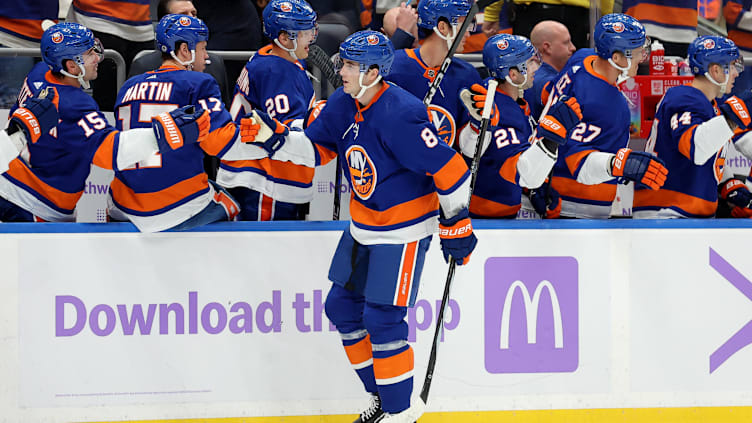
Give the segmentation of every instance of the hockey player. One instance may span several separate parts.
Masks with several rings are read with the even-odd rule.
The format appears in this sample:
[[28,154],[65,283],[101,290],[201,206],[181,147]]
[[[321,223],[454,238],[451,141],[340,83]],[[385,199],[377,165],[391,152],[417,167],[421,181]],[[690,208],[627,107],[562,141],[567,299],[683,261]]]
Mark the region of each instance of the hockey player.
[[[421,46],[415,49],[397,50],[392,70],[386,78],[422,100],[436,76],[472,4],[472,0],[421,0],[418,4],[418,17],[419,35],[423,41]],[[467,124],[469,120],[459,97],[460,90],[482,81],[474,66],[458,58],[454,57],[431,103],[428,108],[441,140],[452,147],[461,128]],[[467,35],[466,31],[458,49],[460,52]]]
[[[641,218],[714,217],[719,197],[743,208],[751,208],[749,192],[742,181],[731,179],[721,184],[727,148],[736,128],[747,129],[750,123],[748,104],[752,104],[752,94],[748,91],[738,97],[731,96],[719,105],[716,99],[730,92],[737,76],[744,69],[738,47],[731,41],[721,36],[704,36],[696,38],[689,46],[688,53],[689,64],[695,76],[691,85],[673,87],[667,90],[658,107],[646,151],[657,154],[665,162],[669,172],[665,185],[659,191],[635,189],[633,209],[633,217]],[[748,157],[752,157],[752,139],[742,136],[734,143],[737,149]]]
[[[454,257],[458,264],[466,264],[476,243],[467,207],[470,178],[469,171],[461,156],[439,139],[422,103],[411,94],[381,79],[389,73],[394,57],[393,47],[385,35],[374,31],[361,31],[350,36],[341,44],[339,54],[343,87],[332,95],[318,117],[304,132],[288,131],[277,121],[260,112],[255,113],[261,122],[256,142],[275,152],[273,157],[322,164],[340,154],[353,194],[350,204],[351,222],[339,241],[329,272],[329,278],[333,283],[325,304],[326,315],[336,326],[351,364],[372,398],[372,404],[356,421],[390,423],[415,421],[422,411],[419,406],[411,407],[410,398],[413,386],[413,350],[407,342],[406,312],[415,302],[425,255],[438,224],[444,258]],[[394,119],[395,110],[400,118]]]
[[646,185],[652,189],[658,189],[665,181],[666,170],[660,158],[644,152],[635,152],[628,148],[630,117],[626,100],[615,84],[620,75],[635,76],[638,64],[647,58],[647,40],[643,26],[632,17],[621,14],[609,14],[602,17],[595,26],[594,38],[597,55],[585,58],[581,65],[573,65],[554,84],[549,102],[554,103],[562,94],[575,98],[580,105],[583,117],[581,122],[567,135],[568,141],[560,150],[554,169],[552,186],[562,196],[562,216],[585,218],[608,218],[616,192],[617,179],[635,181]]
[[11,162],[8,170],[0,176],[0,194],[23,220],[70,221],[75,220],[75,206],[81,196],[92,163],[100,166],[124,168],[150,156],[156,151],[167,151],[202,140],[206,134],[204,128],[209,123],[206,113],[187,113],[186,109],[179,109],[149,119],[152,128],[118,131],[109,124],[93,99],[80,88],[89,86],[89,82],[97,77],[97,66],[102,57],[102,48],[89,29],[79,24],[63,23],[48,28],[43,34],[41,42],[41,55],[48,70],[43,75],[36,66],[29,75],[19,98],[18,106],[24,105],[29,96],[50,87],[59,94],[59,122],[53,130],[42,134],[36,142],[28,143],[28,152]]
[[169,229],[184,230],[212,222],[234,220],[240,207],[223,188],[208,179],[203,167],[204,154],[221,157],[233,146],[239,131],[222,101],[218,84],[211,75],[200,73],[208,56],[206,46],[209,35],[207,26],[199,19],[191,16],[171,14],[163,17],[156,27],[157,46],[162,53],[163,61],[161,68],[129,79],[121,88],[116,103],[116,116],[119,129],[146,127],[153,115],[181,106],[190,105],[209,111],[210,121],[209,133],[202,142],[163,154],[156,154],[130,168],[116,171],[110,190],[112,203],[110,211],[114,218],[131,220],[142,232],[153,232]]
[[[549,187],[545,187],[539,192],[535,191],[542,185],[556,161],[559,144],[566,142],[566,138],[547,133],[547,137],[531,139],[535,123],[531,117],[528,105],[522,96],[522,92],[531,86],[540,62],[536,49],[528,39],[518,35],[498,34],[488,39],[483,49],[483,61],[490,73],[499,83],[494,102],[500,116],[495,123],[492,119],[479,164],[477,180],[470,204],[471,217],[496,218],[515,218],[521,206],[521,188],[533,189],[534,206],[541,217],[556,218],[560,211],[559,195]],[[468,162],[472,160],[476,149],[480,116],[485,100],[488,80],[481,85],[477,84],[461,92],[461,97],[473,120],[460,134],[460,149]],[[555,120],[570,130],[579,120],[579,107],[575,101],[559,101],[550,109],[546,123]],[[555,200],[544,205],[546,195]]]
[[[271,0],[263,11],[264,33],[273,43],[262,48],[248,62],[237,80],[231,111],[236,121],[253,109],[258,109],[283,122],[299,126],[314,101],[314,90],[304,66],[299,60],[307,58],[309,45],[315,41],[317,35],[316,12],[303,0]],[[239,220],[303,220],[308,212],[309,204],[313,197],[313,183],[314,168],[264,157],[258,160],[246,161],[222,161],[218,172],[217,181],[228,190],[242,205]]]

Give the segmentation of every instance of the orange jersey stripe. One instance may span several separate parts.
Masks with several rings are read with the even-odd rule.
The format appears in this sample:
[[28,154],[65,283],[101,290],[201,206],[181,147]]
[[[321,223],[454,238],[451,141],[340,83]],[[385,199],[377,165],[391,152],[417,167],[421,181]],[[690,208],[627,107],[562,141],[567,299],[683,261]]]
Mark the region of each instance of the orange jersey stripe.
[[370,335],[365,335],[367,336],[356,343],[351,345],[344,346],[347,356],[349,360],[352,365],[357,365],[366,362],[372,358],[372,349],[370,339]]
[[642,190],[636,190],[634,194],[633,207],[657,207],[668,208],[672,206],[677,207],[688,213],[699,216],[710,216],[714,215],[717,207],[717,202],[712,202],[680,192],[665,189],[653,190],[646,189]]
[[260,212],[259,221],[271,221],[273,217],[273,213],[274,199],[270,197],[263,194],[260,194],[261,203],[260,208]]
[[428,213],[438,209],[439,205],[438,197],[436,193],[430,193],[423,196],[404,203],[393,206],[383,211],[374,210],[369,208],[357,201],[355,196],[352,197],[350,203],[350,211],[352,219],[358,223],[371,226],[389,226],[416,219]]
[[143,212],[149,212],[159,210],[171,205],[191,195],[208,187],[208,179],[207,174],[203,173],[182,181],[174,185],[159,191],[147,193],[136,193],[129,187],[116,177],[111,183],[111,187],[113,198],[117,203],[132,210]]
[[234,140],[235,136],[236,125],[230,121],[224,127],[211,131],[205,139],[200,143],[200,147],[208,154],[212,156],[217,156],[228,144]]
[[9,163],[8,175],[27,186],[44,197],[49,200],[55,205],[61,209],[68,210],[74,210],[78,201],[84,191],[79,191],[75,193],[68,193],[57,189],[49,185],[40,179],[18,158]]
[[385,358],[373,358],[374,375],[377,380],[382,379],[388,379],[400,376],[413,370],[414,362],[414,356],[412,348],[408,346],[408,349],[396,355]]
[[402,269],[399,277],[398,286],[398,291],[397,300],[395,305],[406,307],[410,296],[410,295],[413,278],[415,259],[415,254],[418,242],[414,241],[407,244],[404,249],[404,259],[402,265]]
[[669,25],[684,26],[689,26],[696,25],[698,18],[698,13],[696,8],[686,8],[662,6],[646,3],[642,3],[629,9],[626,13],[641,21],[644,20],[656,22]]
[[749,49],[752,49],[752,33],[744,31],[738,30],[729,30],[728,35],[729,39],[733,40],[738,46]]
[[24,19],[13,19],[0,16],[0,27],[15,33],[21,35],[38,40],[40,40],[43,33],[41,26],[42,20]]
[[148,4],[139,4],[127,2],[96,0],[75,0],[74,5],[84,11],[131,21],[151,21],[149,6]]
[[451,159],[440,169],[433,176],[434,182],[437,188],[442,191],[446,191],[456,185],[467,172],[468,168],[464,160],[460,156],[459,154],[455,153]]
[[596,150],[586,150],[571,155],[566,158],[566,163],[569,170],[573,176],[580,165],[580,162],[586,158],[588,154],[598,151]]
[[[739,3],[729,1],[723,8],[723,14],[726,21],[728,25],[732,25],[737,22],[738,17],[743,11],[743,6]],[[728,31],[729,38],[735,41],[735,39],[731,37],[731,30]]]
[[475,215],[486,217],[507,217],[516,215],[521,207],[521,204],[513,205],[508,205],[473,195],[470,204],[470,212]]
[[337,156],[336,152],[320,146],[321,145],[314,144],[314,146],[318,152],[320,157],[320,165],[324,165],[327,164]]
[[93,164],[99,167],[106,169],[113,170],[114,142],[115,137],[118,132],[114,131],[108,135],[99,147],[96,152],[93,159]]
[[253,160],[223,161],[224,164],[236,168],[250,167],[261,170],[271,177],[277,179],[282,179],[311,185],[315,169],[289,162],[283,162],[274,160],[267,158],[262,159]]
[[517,166],[518,161],[522,153],[520,152],[506,160],[500,169],[499,173],[502,178],[507,181],[511,183],[516,184]]
[[678,145],[678,151],[683,155],[692,161],[691,150],[694,133],[698,125],[696,124],[689,128],[684,132],[680,138]]
[[612,184],[605,184],[587,185],[579,183],[572,179],[561,177],[554,177],[552,187],[558,191],[560,195],[575,198],[606,202],[612,202],[616,196],[616,185]]

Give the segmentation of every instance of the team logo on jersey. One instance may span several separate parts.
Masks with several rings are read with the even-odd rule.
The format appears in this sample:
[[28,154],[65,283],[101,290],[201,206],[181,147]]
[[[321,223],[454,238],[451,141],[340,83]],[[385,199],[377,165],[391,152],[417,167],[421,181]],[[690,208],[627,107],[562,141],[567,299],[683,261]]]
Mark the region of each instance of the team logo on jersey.
[[179,18],[179,24],[183,26],[188,26],[191,24],[191,20],[186,16],[182,16],[184,17]]
[[499,50],[506,50],[509,46],[509,44],[507,40],[504,39],[497,41],[496,45]]
[[366,39],[367,42],[371,45],[377,45],[379,42],[379,37],[376,35],[369,35]]
[[291,3],[287,2],[282,2],[279,7],[282,12],[290,12],[292,11],[292,7]]
[[706,49],[712,49],[715,47],[715,43],[714,40],[710,39],[707,39],[703,41],[703,47]]
[[377,174],[375,165],[363,147],[358,145],[353,145],[347,150],[346,155],[350,173],[353,190],[358,197],[363,200],[370,198],[374,191],[377,181]]
[[429,117],[435,128],[440,140],[451,146],[453,145],[456,135],[456,126],[455,121],[451,113],[443,107],[432,104],[428,106]]
[[616,22],[612,25],[612,29],[617,33],[622,33],[625,29],[625,27],[623,23],[621,22]]
[[56,44],[58,44],[62,42],[64,37],[62,33],[58,31],[58,32],[53,33],[51,36],[51,41]]

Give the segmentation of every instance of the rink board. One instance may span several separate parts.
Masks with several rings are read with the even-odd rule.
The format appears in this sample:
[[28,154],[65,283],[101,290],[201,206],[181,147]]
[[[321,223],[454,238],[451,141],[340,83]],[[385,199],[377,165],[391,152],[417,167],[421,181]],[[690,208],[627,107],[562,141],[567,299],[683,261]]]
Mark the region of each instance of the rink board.
[[[365,396],[345,357],[338,337],[323,313],[328,266],[343,223],[272,223],[213,224],[203,231],[142,235],[129,224],[1,224],[0,251],[0,421],[348,422],[364,406]],[[751,421],[752,397],[748,380],[752,370],[752,265],[748,252],[752,221],[694,221],[648,222],[620,220],[603,222],[475,222],[479,243],[469,266],[457,269],[425,422],[462,421],[577,422],[616,421]],[[417,306],[408,313],[409,339],[416,351],[415,392],[420,391],[446,270],[436,238],[427,256]]]

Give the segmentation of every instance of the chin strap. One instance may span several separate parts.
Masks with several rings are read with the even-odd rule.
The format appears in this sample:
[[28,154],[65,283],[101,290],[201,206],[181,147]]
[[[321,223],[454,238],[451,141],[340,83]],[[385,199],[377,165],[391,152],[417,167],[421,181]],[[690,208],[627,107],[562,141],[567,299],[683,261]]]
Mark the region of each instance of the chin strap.
[[282,49],[288,52],[293,59],[293,60],[297,61],[298,59],[297,55],[295,53],[296,50],[298,45],[297,44],[297,39],[293,39],[293,48],[289,49],[285,47],[280,43],[278,38],[276,38],[273,40],[276,45]]
[[627,66],[625,67],[621,67],[614,62],[611,58],[608,59],[608,63],[613,67],[620,71],[621,71],[621,73],[618,78],[617,81],[620,79],[623,81],[629,78],[628,73],[632,63],[630,57],[626,57],[627,61]]
[[725,94],[726,92],[727,85],[730,78],[729,70],[728,67],[724,67],[725,75],[726,75],[725,80],[721,83],[717,82],[707,71],[703,74],[710,82],[719,87],[721,91],[721,95]]
[[170,53],[171,57],[181,65],[186,66],[189,70],[193,70],[193,64],[195,61],[195,50],[191,50],[191,60],[186,62],[181,61],[175,54],[173,50]]
[[450,36],[444,36],[439,30],[437,26],[433,26],[433,31],[441,38],[445,40],[447,44],[447,47],[450,51],[454,40],[456,38],[458,30],[458,25],[451,24],[452,31],[452,35]]
[[358,82],[360,87],[361,87],[357,95],[353,96],[354,99],[359,100],[365,93],[369,88],[374,87],[377,83],[381,81],[382,77],[379,74],[376,79],[372,83],[367,86],[363,86],[363,79],[365,75],[365,72],[360,72],[359,78]]
[[66,76],[77,79],[82,87],[85,89],[89,89],[90,85],[89,81],[83,79],[86,73],[85,67],[81,64],[77,63],[78,66],[81,71],[82,72],[78,75],[74,75],[66,71],[61,69],[60,73]]

